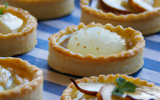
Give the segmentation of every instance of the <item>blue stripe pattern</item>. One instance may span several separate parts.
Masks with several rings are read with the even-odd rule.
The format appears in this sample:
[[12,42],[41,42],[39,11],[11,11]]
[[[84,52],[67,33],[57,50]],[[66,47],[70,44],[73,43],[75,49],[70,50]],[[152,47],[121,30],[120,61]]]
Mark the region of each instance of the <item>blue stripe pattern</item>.
[[35,47],[40,49],[47,50],[48,50],[49,44],[48,46],[48,41],[40,39],[37,39],[37,45]]
[[[60,96],[60,94],[61,96],[63,92],[66,88],[66,86],[64,86],[57,84],[44,80],[44,86],[43,87],[44,91],[46,91]],[[54,100],[54,99],[53,98],[53,100]]]
[[160,51],[160,43],[158,42],[153,41],[145,39],[146,44],[145,45],[146,48],[152,49],[158,51]]
[[53,33],[51,34],[58,32],[60,29],[55,28],[44,24],[40,22],[39,21],[37,29],[41,31],[42,31],[49,33]]

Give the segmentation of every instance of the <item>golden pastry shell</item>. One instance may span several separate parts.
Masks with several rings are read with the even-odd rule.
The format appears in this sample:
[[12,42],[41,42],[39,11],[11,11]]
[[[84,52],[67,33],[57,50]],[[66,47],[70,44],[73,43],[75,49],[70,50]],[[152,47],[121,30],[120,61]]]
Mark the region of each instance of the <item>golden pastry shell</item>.
[[[59,33],[56,33],[49,38],[49,51],[48,62],[50,66],[51,67],[61,72],[66,73],[82,76],[96,76],[100,74],[122,73],[129,74],[135,73],[137,71],[143,66],[143,51],[145,44],[144,38],[143,37],[140,32],[136,31],[131,28],[125,28],[124,30],[122,26],[113,27],[110,23],[105,25],[92,23],[88,25],[85,25],[82,23],[79,24],[81,25],[68,27],[64,30],[59,31]],[[74,53],[71,51],[59,45],[58,41],[60,37],[61,37],[68,34],[72,34],[76,31],[82,29],[90,28],[91,27],[99,27],[110,30],[110,31],[115,32],[119,35],[124,39],[125,39],[128,50],[127,51],[123,51],[117,54],[98,56],[97,57],[90,54],[89,54],[85,56],[78,53]],[[115,68],[117,68],[120,70],[116,71],[114,70],[118,70]],[[137,63],[137,65],[133,65]],[[128,65],[128,66],[125,65],[129,64]],[[122,67],[126,66],[125,67],[125,68]],[[136,60],[135,62],[133,61]]]
[[[155,85],[154,83],[148,82],[145,80],[141,80],[140,78],[136,78],[129,76],[128,76],[124,74],[114,74],[116,75],[111,74],[106,76],[105,75],[93,76],[89,77],[85,77],[81,79],[76,80],[77,85],[79,83],[107,83],[105,84],[112,83],[116,83],[116,79],[119,77],[122,77],[126,80],[132,82],[138,86],[143,87],[143,86],[148,87],[151,89],[155,90],[160,91],[160,87]],[[61,100],[72,100],[72,95],[74,94],[75,90],[77,90],[73,83],[70,83],[65,90],[64,90],[62,95],[61,96]]]
[[[37,43],[36,35],[37,21],[33,16],[29,14],[29,12],[20,8],[17,8],[9,6],[6,8],[8,9],[4,9],[4,13],[8,12],[22,19],[23,21],[23,28],[18,31],[14,32],[10,34],[6,34],[0,33],[0,45],[1,43],[0,52],[0,56],[2,57],[7,56],[11,56],[19,54],[25,53],[29,51],[34,48]],[[0,5],[0,8],[4,8],[6,6]]]
[[110,23],[115,26],[120,25],[122,25],[124,28],[131,27],[142,32],[143,35],[146,35],[155,33],[159,31],[160,31],[160,23],[159,25],[160,19],[160,4],[158,0],[155,0],[156,4],[155,6],[156,8],[154,10],[150,11],[146,11],[142,13],[135,14],[119,15],[114,14],[110,12],[106,13],[101,10],[96,9],[91,7],[88,5],[90,1],[91,0],[81,0],[80,4],[81,8],[81,22],[87,24],[91,22],[101,23],[103,24]]
[[9,66],[9,68],[12,68],[13,66],[13,69],[20,69],[24,71],[29,72],[27,73],[31,76],[32,80],[29,83],[22,85],[16,87],[9,90],[7,90],[0,92],[0,100],[23,100],[21,99],[26,100],[42,100],[43,98],[43,71],[37,67],[33,65],[31,65],[26,61],[19,58],[13,58],[9,57],[5,58],[0,57],[0,65],[5,66]]

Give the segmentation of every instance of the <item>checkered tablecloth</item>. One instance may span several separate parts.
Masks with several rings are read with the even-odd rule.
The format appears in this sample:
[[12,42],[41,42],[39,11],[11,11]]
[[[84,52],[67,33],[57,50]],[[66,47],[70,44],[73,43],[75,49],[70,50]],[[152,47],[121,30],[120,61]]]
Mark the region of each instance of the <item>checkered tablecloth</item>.
[[[50,68],[47,62],[48,52],[48,38],[53,34],[59,31],[60,30],[64,29],[69,26],[76,25],[78,25],[80,21],[81,10],[79,4],[80,0],[75,0],[75,2],[76,6],[74,10],[70,15],[57,19],[50,20],[44,21],[40,21],[38,22],[37,33],[37,38],[38,42],[34,49],[31,51],[25,54],[17,56],[16,57],[26,60],[33,65],[35,65],[43,70],[44,74],[44,85],[43,89],[44,93],[44,100],[59,100],[62,93],[64,89],[66,89],[67,86],[70,82],[70,78],[76,79],[81,77],[65,74],[59,72]],[[157,85],[160,85],[160,33],[158,33],[153,35],[147,36],[145,37],[146,45],[144,51],[144,65],[142,69],[132,76],[134,77],[138,77],[142,79],[144,79],[148,81],[153,82]]]

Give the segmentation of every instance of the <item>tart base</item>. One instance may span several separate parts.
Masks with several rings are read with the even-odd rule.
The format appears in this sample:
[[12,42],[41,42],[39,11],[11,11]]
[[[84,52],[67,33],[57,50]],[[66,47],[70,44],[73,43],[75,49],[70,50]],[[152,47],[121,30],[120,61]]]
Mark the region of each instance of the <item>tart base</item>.
[[131,57],[117,60],[109,61],[103,61],[85,60],[84,62],[84,59],[73,59],[72,57],[66,56],[55,50],[51,47],[49,47],[49,51],[48,62],[49,66],[56,70],[61,72],[64,73],[68,73],[73,75],[84,76],[97,76],[101,74],[107,75],[110,74],[115,74],[119,73],[120,74],[124,74],[124,73],[128,75],[132,74],[136,72],[140,69],[141,69],[144,63],[143,58],[143,51],[139,52],[136,56]]
[[33,49],[37,43],[36,34],[36,29],[35,27],[31,33],[24,36],[23,35],[21,36],[16,36],[18,37],[15,36],[8,38],[7,37],[1,38],[0,43],[1,44],[0,49],[0,56],[3,57],[11,56],[21,54],[23,54]]
[[[43,85],[41,82],[41,85],[38,85],[40,86],[35,89],[27,93],[22,93],[18,95],[9,95],[0,97],[0,100],[43,100]],[[1,99],[2,98],[4,99]]]
[[35,0],[34,1],[32,0],[9,0],[7,1],[9,5],[14,6],[21,8],[22,8],[28,11],[39,20],[49,19],[53,18],[57,18],[70,14],[73,10],[75,6],[74,4],[74,0],[37,0],[39,1]]

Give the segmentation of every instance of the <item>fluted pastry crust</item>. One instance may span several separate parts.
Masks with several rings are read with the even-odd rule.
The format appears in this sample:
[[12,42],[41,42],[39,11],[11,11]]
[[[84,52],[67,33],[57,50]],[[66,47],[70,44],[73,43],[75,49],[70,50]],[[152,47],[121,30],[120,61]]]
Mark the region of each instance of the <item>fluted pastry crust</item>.
[[[34,48],[37,43],[36,35],[37,21],[33,16],[28,13],[28,11],[26,11],[20,8],[17,8],[9,6],[8,5],[7,9],[4,9],[4,13],[8,12],[22,19],[23,21],[23,23],[22,28],[15,32],[7,34],[0,33],[0,45],[1,43],[0,50],[0,55],[1,57],[10,56],[26,53],[27,52]],[[0,6],[0,8],[2,8],[5,6]]]
[[[30,65],[28,62],[23,60],[19,58],[13,58],[7,57],[9,58],[0,58],[0,65],[5,67],[13,69],[17,71],[21,71],[27,73],[27,75],[28,75],[31,80],[30,82],[23,85],[20,85],[15,87],[11,89],[0,92],[0,100],[43,100],[43,71],[35,66],[34,65]],[[26,75],[26,74],[22,74],[25,75]]]
[[28,11],[39,20],[49,19],[53,18],[57,18],[70,14],[73,10],[75,6],[74,4],[74,0],[6,0],[9,5],[17,7],[22,8]]
[[107,23],[111,23],[113,26],[122,25],[124,28],[131,27],[136,30],[141,31],[143,35],[147,35],[155,33],[160,31],[160,7],[159,7],[156,6],[159,4],[160,5],[159,1],[155,0],[156,4],[157,5],[153,5],[156,7],[153,11],[146,11],[142,13],[135,14],[131,14],[121,15],[123,14],[117,15],[116,14],[109,12],[104,12],[101,10],[96,9],[89,6],[89,1],[91,0],[81,0],[80,7],[81,5],[81,22],[88,24],[92,22],[105,24]]
[[[84,76],[92,76],[92,75],[96,76],[100,74],[106,74],[104,75],[115,73],[113,74],[119,73],[132,74],[138,71],[143,65],[143,51],[145,44],[143,37],[140,32],[136,31],[131,28],[125,28],[124,30],[122,26],[113,27],[110,23],[105,25],[92,23],[85,26],[82,22],[80,25],[76,26],[72,26],[68,27],[64,30],[59,31],[59,33],[56,33],[49,38],[49,51],[48,62],[49,64],[52,68],[61,72],[75,75]],[[70,51],[62,46],[61,47],[59,42],[61,37],[71,34],[76,31],[82,29],[90,28],[91,27],[95,27],[95,26],[110,30],[112,32],[114,32],[121,36],[124,40],[125,39],[128,50],[127,51],[123,51],[117,54],[114,54],[106,56],[94,56],[90,54],[89,54],[85,56],[78,53],[74,53]],[[61,40],[64,41],[66,40]]]
[[[90,78],[86,77],[81,79],[76,80],[77,85],[79,83],[106,83],[106,84],[110,83],[113,84],[111,83],[115,84],[116,83],[116,79],[119,77],[123,77],[126,80],[132,82],[136,85],[140,87],[148,87],[152,90],[155,90],[160,91],[160,87],[155,85],[154,83],[151,83],[144,80],[139,79],[141,78],[136,78],[129,76],[128,76],[124,74],[118,74],[114,75],[113,74],[109,75],[105,76],[105,75],[94,76],[88,77]],[[72,100],[77,90],[73,83],[70,83],[65,90],[64,90],[62,95],[61,96],[61,100]],[[91,99],[86,99],[89,100]]]

